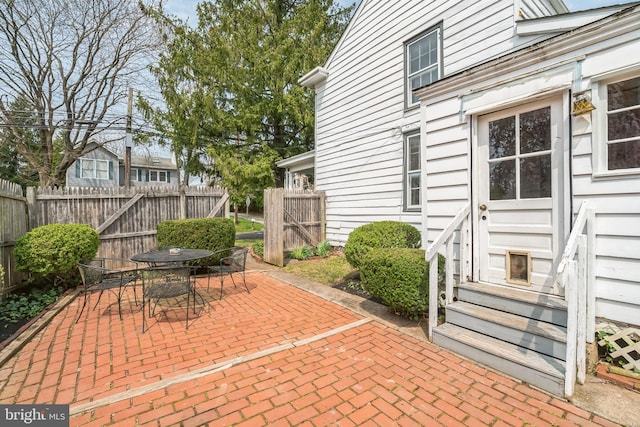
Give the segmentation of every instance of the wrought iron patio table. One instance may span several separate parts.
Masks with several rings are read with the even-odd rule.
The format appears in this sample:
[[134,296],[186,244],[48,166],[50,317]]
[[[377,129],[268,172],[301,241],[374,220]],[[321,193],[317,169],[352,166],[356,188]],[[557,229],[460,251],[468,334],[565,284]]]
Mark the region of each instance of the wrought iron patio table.
[[173,253],[168,249],[160,249],[138,254],[131,257],[131,261],[144,262],[153,265],[180,263],[205,258],[213,255],[213,252],[209,250],[197,249],[179,249],[178,253]]

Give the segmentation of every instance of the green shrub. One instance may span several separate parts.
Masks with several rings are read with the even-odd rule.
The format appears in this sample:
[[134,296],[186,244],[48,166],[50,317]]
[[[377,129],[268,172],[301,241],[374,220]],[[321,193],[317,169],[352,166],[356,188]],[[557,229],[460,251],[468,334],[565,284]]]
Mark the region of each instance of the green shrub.
[[[229,218],[202,218],[200,219],[191,219],[163,221],[157,225],[157,242],[159,247],[176,247],[188,249],[204,249],[215,251],[233,247],[235,243],[235,227],[233,219]],[[218,254],[218,255],[196,261],[192,264],[201,266],[218,264],[220,259],[225,254]]]
[[417,318],[428,311],[428,264],[425,258],[425,253],[423,249],[401,248],[377,248],[372,250],[363,258],[360,269],[361,278],[364,288],[371,294],[377,297],[392,310],[399,314],[412,318]]
[[308,246],[302,246],[304,247],[296,248],[288,252],[288,257],[291,258],[301,260],[305,260],[311,258],[314,254],[314,249]]
[[316,254],[321,257],[327,257],[331,252],[331,246],[329,242],[328,241],[324,241],[320,243],[319,243],[316,248]]
[[263,240],[259,240],[252,245],[253,252],[257,255],[262,258],[264,258],[264,242]]
[[359,268],[363,259],[372,248],[419,248],[421,239],[420,232],[413,226],[406,223],[395,221],[382,221],[363,225],[352,231],[349,236],[344,248],[344,253],[347,260],[354,268]]
[[88,225],[78,224],[51,224],[36,228],[17,238],[14,253],[17,269],[31,273],[32,281],[68,281],[78,276],[76,265],[78,261],[95,257],[99,244],[99,234]]

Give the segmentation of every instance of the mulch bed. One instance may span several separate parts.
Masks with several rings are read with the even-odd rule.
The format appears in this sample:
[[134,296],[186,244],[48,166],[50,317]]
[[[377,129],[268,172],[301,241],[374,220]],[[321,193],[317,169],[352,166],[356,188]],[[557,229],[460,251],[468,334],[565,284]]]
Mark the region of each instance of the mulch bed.
[[7,322],[9,321],[0,321],[0,349],[4,348],[7,345],[16,337],[22,332],[30,326],[32,322],[36,320],[39,316],[29,319],[22,319],[15,323]]

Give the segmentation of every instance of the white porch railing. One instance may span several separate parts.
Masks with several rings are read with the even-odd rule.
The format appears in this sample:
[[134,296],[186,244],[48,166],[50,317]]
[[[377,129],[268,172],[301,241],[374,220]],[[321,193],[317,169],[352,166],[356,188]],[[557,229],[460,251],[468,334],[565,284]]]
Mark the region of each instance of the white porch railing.
[[564,297],[567,304],[567,347],[565,381],[565,396],[569,397],[573,395],[576,380],[581,384],[585,382],[586,370],[586,342],[593,342],[595,335],[595,293],[594,289],[595,279],[594,271],[595,265],[595,253],[594,249],[595,241],[594,221],[595,217],[594,211],[585,200],[580,207],[557,270],[556,281],[559,286],[564,289]]
[[432,244],[428,247],[425,257],[429,264],[429,314],[428,337],[432,341],[432,336],[433,328],[437,326],[438,312],[438,255],[443,246],[445,247],[445,304],[453,303],[454,275],[455,271],[454,250],[455,231],[460,229],[460,237],[459,241],[460,249],[460,258],[459,279],[460,283],[466,282],[470,266],[469,257],[470,227],[470,205],[468,202],[464,207],[455,217]]

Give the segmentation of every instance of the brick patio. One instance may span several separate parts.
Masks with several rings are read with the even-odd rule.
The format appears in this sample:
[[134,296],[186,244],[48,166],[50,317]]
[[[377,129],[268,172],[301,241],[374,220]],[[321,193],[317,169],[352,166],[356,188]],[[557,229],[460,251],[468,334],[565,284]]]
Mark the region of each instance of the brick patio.
[[198,303],[197,314],[190,319],[189,329],[185,331],[184,306],[173,303],[149,321],[146,333],[141,333],[141,313],[130,292],[123,301],[123,321],[119,320],[114,296],[105,294],[97,309],[85,311],[79,322],[74,324],[82,299],[75,299],[0,369],[0,403],[70,403],[72,426],[178,426],[264,426],[381,426],[458,425],[462,426],[553,425],[614,426],[612,422],[504,376],[495,373],[389,325],[288,284],[263,272],[253,271],[246,275],[251,292],[225,284],[225,297],[220,301],[217,285],[206,291],[206,279],[199,279],[199,289],[207,304]]

